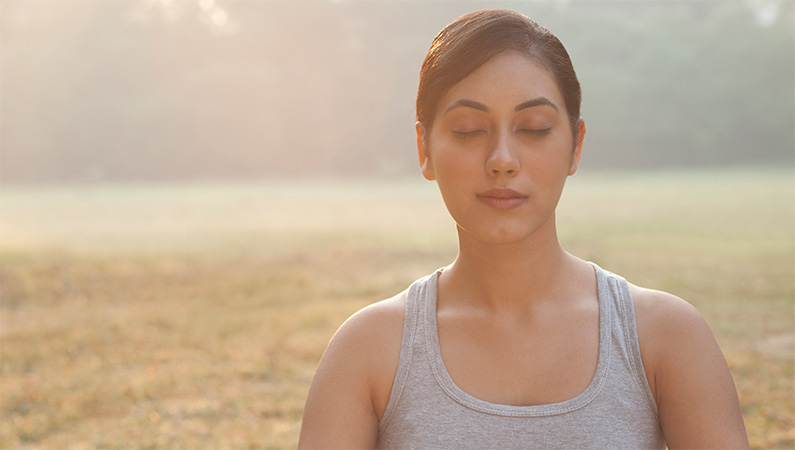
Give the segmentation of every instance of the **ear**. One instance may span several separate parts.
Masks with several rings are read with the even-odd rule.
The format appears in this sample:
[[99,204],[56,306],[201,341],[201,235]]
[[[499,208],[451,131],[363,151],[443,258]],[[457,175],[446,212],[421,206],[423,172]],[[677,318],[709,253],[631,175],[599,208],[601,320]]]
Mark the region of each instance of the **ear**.
[[435,180],[435,173],[432,166],[426,138],[426,130],[423,124],[419,121],[415,123],[415,127],[417,138],[417,144],[419,164],[423,175],[429,181]]
[[581,118],[578,121],[579,132],[577,141],[576,146],[572,155],[570,167],[567,175],[573,175],[576,171],[582,155],[583,143],[586,132],[585,121]]

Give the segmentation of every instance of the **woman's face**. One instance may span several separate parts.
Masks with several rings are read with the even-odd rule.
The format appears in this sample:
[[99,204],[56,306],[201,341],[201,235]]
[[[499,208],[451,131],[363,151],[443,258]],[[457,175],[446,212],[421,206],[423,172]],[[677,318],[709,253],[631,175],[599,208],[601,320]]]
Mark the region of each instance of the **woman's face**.
[[421,123],[417,124],[419,156],[423,174],[428,180],[437,180],[444,202],[461,232],[483,242],[495,244],[517,242],[535,235],[541,230],[555,231],[554,213],[567,176],[575,172],[579,161],[585,129],[581,123],[578,143],[573,147],[573,136],[563,98],[554,80],[547,70],[525,55],[515,51],[506,51],[495,56],[448,91],[438,104],[432,129],[427,137]]

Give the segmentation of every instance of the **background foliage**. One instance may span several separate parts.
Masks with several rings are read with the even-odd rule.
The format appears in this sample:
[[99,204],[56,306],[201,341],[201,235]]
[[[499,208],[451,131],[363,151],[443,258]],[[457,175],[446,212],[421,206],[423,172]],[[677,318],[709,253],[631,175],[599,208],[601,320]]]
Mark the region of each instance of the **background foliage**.
[[588,125],[586,164],[590,167],[617,168],[793,164],[795,109],[795,4],[785,0],[709,1],[646,1],[432,2],[165,0],[70,1],[2,0],[0,18],[0,147],[2,183],[100,180],[217,179],[328,174],[415,175],[413,107],[420,64],[435,33],[460,14],[480,8],[509,7],[533,17],[557,34],[570,51],[584,89],[583,114]]

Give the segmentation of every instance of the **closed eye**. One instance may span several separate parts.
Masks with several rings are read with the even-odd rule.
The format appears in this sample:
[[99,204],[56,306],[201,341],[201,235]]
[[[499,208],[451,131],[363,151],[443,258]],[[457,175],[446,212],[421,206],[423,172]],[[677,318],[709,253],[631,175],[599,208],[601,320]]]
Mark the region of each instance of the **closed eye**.
[[466,132],[462,131],[455,131],[455,130],[451,133],[453,133],[454,137],[461,139],[465,139],[476,136],[481,134],[485,134],[487,132],[484,130],[475,130]]
[[543,136],[547,135],[551,132],[551,128],[548,128],[544,129],[520,129],[516,131],[523,134],[529,134],[537,136]]

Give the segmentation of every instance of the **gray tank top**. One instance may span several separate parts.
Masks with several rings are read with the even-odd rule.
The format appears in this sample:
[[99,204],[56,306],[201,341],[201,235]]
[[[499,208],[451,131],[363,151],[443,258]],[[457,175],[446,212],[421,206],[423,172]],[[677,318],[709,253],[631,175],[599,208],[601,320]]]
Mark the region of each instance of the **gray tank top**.
[[576,397],[559,403],[528,406],[514,406],[490,403],[471,396],[454,384],[443,363],[438,339],[436,316],[437,280],[441,270],[417,281],[408,289],[405,322],[397,372],[384,414],[379,424],[378,448],[410,449],[463,449],[560,448],[564,449],[597,448],[656,448],[663,449],[665,445],[659,423],[656,403],[650,390],[642,363],[635,325],[633,303],[625,280],[592,264],[597,276],[600,325],[599,355],[596,371],[588,387]]

